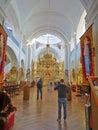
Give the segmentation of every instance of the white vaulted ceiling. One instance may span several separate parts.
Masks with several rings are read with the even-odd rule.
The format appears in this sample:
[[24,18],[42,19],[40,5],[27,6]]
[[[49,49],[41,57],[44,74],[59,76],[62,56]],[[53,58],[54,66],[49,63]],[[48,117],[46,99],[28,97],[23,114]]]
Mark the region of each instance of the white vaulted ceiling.
[[44,32],[44,33],[47,32],[48,24],[49,26],[49,31],[55,34],[62,35],[63,35],[66,40],[69,41],[70,41],[72,35],[76,30],[81,16],[84,10],[84,6],[87,11],[91,6],[92,4],[95,0],[0,0],[0,6],[3,10],[5,13],[5,20],[10,22],[11,26],[15,29],[15,31],[21,30],[21,31],[25,36],[26,39],[29,39],[36,36],[37,35],[39,35]]
[[36,35],[47,32],[48,28],[48,24],[49,26],[49,31],[54,33],[55,34],[57,33],[63,35],[68,42],[71,38],[71,35],[75,32],[81,16],[84,10],[84,8],[80,1],[81,0],[0,0],[0,1],[5,12],[8,17],[7,20],[12,22],[13,21],[16,27],[14,27],[18,32],[18,28],[21,30],[27,39],[29,39],[36,36]]
[[88,11],[95,0],[0,0],[0,7],[3,11],[5,14],[5,23],[6,23],[12,28],[14,33],[15,33],[16,37],[20,39],[20,33],[21,31],[27,41],[29,41],[33,39],[33,38],[37,38],[42,35],[49,34],[50,34],[54,35],[63,40],[64,43],[70,43],[71,39],[71,38],[76,31],[81,17],[84,11],[84,10]]

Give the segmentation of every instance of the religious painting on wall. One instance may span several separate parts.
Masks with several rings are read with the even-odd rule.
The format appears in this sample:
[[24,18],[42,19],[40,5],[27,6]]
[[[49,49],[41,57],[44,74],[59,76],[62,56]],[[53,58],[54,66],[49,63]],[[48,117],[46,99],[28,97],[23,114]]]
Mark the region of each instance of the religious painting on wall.
[[9,82],[10,80],[13,84],[17,84],[18,82],[18,70],[16,66],[12,66],[12,67],[9,73],[10,75],[10,77]]
[[6,45],[7,39],[7,35],[2,25],[0,23],[0,83],[4,82],[3,81],[4,75],[4,66],[6,55]]
[[94,74],[94,62],[93,47],[94,46],[93,43],[92,31],[92,27],[91,25],[85,33],[84,33],[80,39],[81,54],[81,60],[82,66],[83,80],[84,84],[85,83],[88,76],[93,76]]

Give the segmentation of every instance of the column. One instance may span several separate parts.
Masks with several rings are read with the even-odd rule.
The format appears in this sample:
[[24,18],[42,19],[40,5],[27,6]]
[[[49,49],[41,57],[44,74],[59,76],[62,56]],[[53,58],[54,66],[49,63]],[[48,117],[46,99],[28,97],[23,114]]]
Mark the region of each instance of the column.
[[69,45],[65,45],[65,54],[64,67],[65,77],[65,81],[67,81],[68,83],[69,77],[69,53],[70,55]]
[[32,53],[33,49],[32,51],[33,47],[31,44],[30,49],[30,82],[32,82]]
[[27,70],[30,69],[30,73],[28,81],[29,80],[31,83],[31,70],[32,72],[31,68],[32,58],[32,45],[28,45],[27,48],[27,62],[26,60],[27,64]]
[[70,80],[70,74],[71,70],[70,65],[70,44],[68,44],[67,48],[68,52],[67,50],[68,56],[67,60],[68,64],[68,68],[67,66],[68,70],[68,80]]
[[[23,34],[21,32],[20,36],[22,37],[20,37],[19,50],[19,58],[18,65],[18,69],[19,71],[21,67],[21,59],[22,47],[23,38]],[[20,74],[18,70],[18,81],[20,82]]]
[[22,46],[23,38],[23,34],[21,32],[21,38],[19,46],[19,68],[21,68],[21,57],[22,53],[21,55],[22,51]]
[[75,81],[77,84],[77,53],[76,40],[76,33],[75,31],[73,36],[74,40],[74,55],[75,67]]
[[26,80],[26,76],[28,65],[28,46],[26,46],[26,52],[25,56],[26,54],[25,59],[25,67],[26,65],[25,70],[25,78]]

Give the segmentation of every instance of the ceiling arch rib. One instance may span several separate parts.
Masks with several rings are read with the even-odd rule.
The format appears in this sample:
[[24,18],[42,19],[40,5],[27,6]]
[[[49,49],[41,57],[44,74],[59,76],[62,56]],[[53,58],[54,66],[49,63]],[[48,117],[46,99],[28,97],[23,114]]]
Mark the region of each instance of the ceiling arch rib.
[[[57,1],[53,0],[50,0],[50,9],[49,6],[49,0],[31,0],[25,1],[27,0],[22,1],[18,0],[9,0],[9,6],[6,7],[11,9],[9,10],[12,10],[12,13],[15,14],[16,20],[13,15],[13,17],[12,21],[13,21],[15,29],[16,30],[20,28],[20,31],[24,33],[22,34],[25,34],[26,38],[30,37],[36,28],[38,28],[38,26],[43,26],[50,21],[47,20],[49,20],[48,15],[49,15],[51,21],[50,22],[50,23],[53,27],[54,25],[58,27],[59,30],[60,28],[60,32],[62,31],[68,40],[68,41],[70,40],[72,35],[71,33],[75,32],[76,28],[76,25],[78,22],[77,16],[79,18],[80,15],[83,10],[83,8],[80,1],[76,0],[70,1],[72,0],[63,0],[62,2],[58,0]],[[70,3],[71,1],[72,5],[71,7]],[[6,13],[10,12],[8,11],[8,9]]]
[[[20,30],[22,25],[22,24],[20,12],[17,4],[17,1],[13,0],[11,0],[11,5],[10,3],[11,8],[9,9],[12,9],[12,13],[14,11],[19,25]],[[14,16],[14,13],[13,14]],[[17,26],[16,25],[16,27],[17,27]]]
[[[7,56],[8,60],[6,60],[12,62],[10,63],[15,63],[16,65],[17,61],[17,58],[13,50],[8,46],[6,48]],[[7,63],[6,62],[6,64],[7,64]]]
[[35,12],[37,6],[38,9],[39,6],[37,5],[40,5],[40,2],[43,0],[22,0],[24,1],[20,0],[15,0],[15,4],[16,2],[15,6],[17,6],[16,11],[16,12],[19,11],[20,20],[23,25],[24,22],[30,14],[31,12]]
[[[77,0],[72,0],[74,1],[69,0],[65,0],[61,1],[57,0],[56,1],[54,0],[50,0],[50,8],[49,5],[49,0],[35,0],[37,1],[33,0],[28,0],[28,2],[25,0],[23,2],[19,0],[17,0],[15,5],[17,5],[17,7],[16,11],[19,11],[20,12],[19,16],[20,14],[20,18],[23,26],[24,24],[24,22],[28,22],[28,18],[29,20],[32,16],[33,17],[34,14],[40,12],[45,12],[49,11],[50,13],[50,11],[59,13],[65,15],[70,18],[70,20],[74,21],[73,20],[73,19],[75,20],[79,13],[79,9],[83,9],[82,8],[82,6],[80,0],[79,1]],[[81,13],[82,10],[80,10]],[[73,26],[75,24],[74,22]],[[71,2],[72,4],[69,3]],[[73,16],[75,17],[70,17]],[[74,7],[75,5],[75,9]],[[24,6],[21,6],[22,5]]]
[[[66,16],[64,14],[61,14],[59,12],[51,11],[50,12],[49,11],[43,11],[43,12],[40,12],[33,14],[27,18],[27,19],[24,21],[23,28],[26,26],[26,23],[28,23],[30,21],[33,23],[33,20],[36,19],[38,17],[39,18],[39,17],[44,17],[45,20],[45,17],[46,17],[48,23],[51,22],[51,20],[52,18],[59,18],[61,20],[66,23],[69,24],[69,25],[72,28],[72,30],[75,30],[74,25],[71,19],[70,19],[70,17],[68,17],[67,15]],[[50,21],[49,21],[50,20]]]
[[56,36],[60,39],[61,39],[64,44],[65,42],[65,45],[69,43],[68,39],[67,38],[64,34],[63,32],[62,34],[62,30],[61,32],[59,28],[58,31],[56,26],[54,29],[54,25],[51,29],[50,27],[49,33],[47,30],[49,29],[46,27],[47,28],[43,27],[38,27],[38,29],[35,29],[34,34],[32,31],[32,35],[29,39],[29,41],[32,41],[32,39],[40,37],[42,35],[44,35],[48,33],[48,34],[51,34]]
[[[30,19],[29,20],[25,25],[22,31],[24,31],[22,32],[26,35],[27,39],[29,35],[30,37],[35,30],[36,32],[36,28],[40,27],[41,25],[41,29],[43,26],[43,28],[47,28],[46,31],[49,31],[51,27],[52,28],[56,28],[60,29],[60,31],[66,35],[68,40],[69,41],[71,37],[71,33],[74,32],[73,26],[72,25],[70,21],[69,23],[69,19],[68,21],[66,17],[66,20],[64,17],[60,18],[59,17],[58,15],[54,16],[56,15],[51,16],[50,22],[49,20],[48,23],[46,22],[48,18],[48,16],[46,15],[41,15],[43,16],[37,15],[39,16],[36,16]],[[59,22],[56,22],[57,21]]]
[[10,28],[11,26],[14,32],[14,34],[18,34],[19,32],[20,25],[19,22],[18,15],[16,13],[15,8],[14,10],[13,6],[10,5],[5,9],[7,17],[5,19],[5,23],[8,23],[10,26]]
[[96,0],[80,0],[80,1],[84,7],[87,12],[89,11],[89,10]]

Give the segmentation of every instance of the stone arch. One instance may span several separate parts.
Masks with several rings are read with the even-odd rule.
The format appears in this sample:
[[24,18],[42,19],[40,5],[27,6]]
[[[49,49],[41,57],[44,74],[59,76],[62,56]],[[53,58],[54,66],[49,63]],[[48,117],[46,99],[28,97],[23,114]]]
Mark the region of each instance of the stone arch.
[[17,65],[18,60],[13,50],[8,46],[6,48],[6,56],[5,69],[4,67],[5,71],[5,72],[9,71],[13,65],[14,65],[18,66]]
[[65,34],[61,32],[63,31],[60,31],[60,28],[54,26],[50,28],[49,27],[49,31],[48,31],[48,27],[43,26],[45,27],[41,26],[37,28],[34,30],[34,34],[33,32],[32,35],[30,39],[30,40],[36,38],[37,38],[42,35],[44,35],[48,33],[52,35],[54,35],[58,37],[58,38],[62,40],[63,43],[65,43],[65,45],[69,43],[69,39],[68,41],[67,36],[63,35]]

